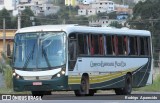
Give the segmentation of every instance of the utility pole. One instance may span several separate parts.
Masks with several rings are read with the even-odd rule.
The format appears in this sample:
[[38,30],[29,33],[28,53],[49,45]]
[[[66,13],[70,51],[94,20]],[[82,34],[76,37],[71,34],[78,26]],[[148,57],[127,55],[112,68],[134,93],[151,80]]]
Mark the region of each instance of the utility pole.
[[18,11],[18,25],[17,29],[20,29],[21,27],[21,14],[19,10]]
[[5,18],[3,18],[3,51],[6,56],[6,37],[5,24]]

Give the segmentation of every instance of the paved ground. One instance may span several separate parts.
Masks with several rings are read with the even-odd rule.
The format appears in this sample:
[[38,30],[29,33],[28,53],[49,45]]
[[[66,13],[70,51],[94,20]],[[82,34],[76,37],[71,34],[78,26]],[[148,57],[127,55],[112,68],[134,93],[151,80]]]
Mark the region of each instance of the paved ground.
[[88,96],[76,97],[73,92],[68,92],[68,95],[67,92],[62,94],[62,93],[59,92],[59,95],[58,92],[56,93],[53,92],[52,95],[47,95],[42,97],[44,98],[41,99],[46,100],[143,100],[143,99],[145,100],[147,96],[147,100],[160,100],[160,92],[134,92],[130,95],[116,95],[114,92],[110,91],[112,92],[107,92],[97,93],[93,96]]

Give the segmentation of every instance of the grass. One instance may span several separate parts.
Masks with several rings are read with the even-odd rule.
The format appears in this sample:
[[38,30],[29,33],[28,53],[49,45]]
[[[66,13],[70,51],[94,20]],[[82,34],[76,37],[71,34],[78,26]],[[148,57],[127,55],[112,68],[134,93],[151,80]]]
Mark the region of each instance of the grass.
[[140,91],[153,92],[160,92],[160,77],[159,74],[153,82],[153,84],[143,87],[139,88],[136,88],[135,91]]
[[14,89],[3,87],[1,88],[0,89],[0,94],[30,94],[32,93],[27,91],[25,92],[16,92],[12,90]]

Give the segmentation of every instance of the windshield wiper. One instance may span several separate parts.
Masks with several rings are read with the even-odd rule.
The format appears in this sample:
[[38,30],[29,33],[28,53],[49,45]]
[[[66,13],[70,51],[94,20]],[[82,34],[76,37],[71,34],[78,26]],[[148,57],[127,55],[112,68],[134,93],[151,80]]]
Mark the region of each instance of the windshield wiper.
[[51,67],[51,66],[46,53],[45,49],[42,47],[42,53],[44,56],[47,64],[50,69]]
[[28,65],[29,61],[32,56],[34,52],[35,46],[36,43],[35,43],[32,50],[28,55],[27,58],[23,67],[23,70],[25,70]]

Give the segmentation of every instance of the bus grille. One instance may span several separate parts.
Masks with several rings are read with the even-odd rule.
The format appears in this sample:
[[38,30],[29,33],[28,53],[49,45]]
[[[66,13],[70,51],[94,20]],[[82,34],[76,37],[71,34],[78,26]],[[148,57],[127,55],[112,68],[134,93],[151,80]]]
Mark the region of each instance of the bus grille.
[[26,80],[48,80],[52,79],[52,76],[23,76],[23,79]]

